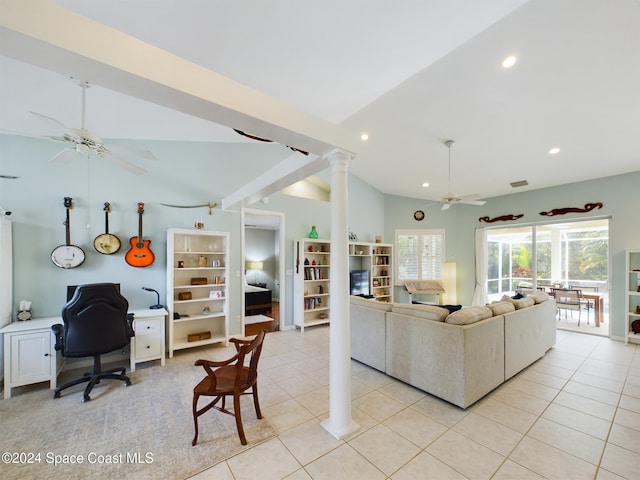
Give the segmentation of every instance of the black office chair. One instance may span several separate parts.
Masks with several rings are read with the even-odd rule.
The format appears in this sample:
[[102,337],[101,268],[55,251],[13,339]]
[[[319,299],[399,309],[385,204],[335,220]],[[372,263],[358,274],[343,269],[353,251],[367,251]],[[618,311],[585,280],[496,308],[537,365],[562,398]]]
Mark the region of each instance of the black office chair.
[[132,383],[125,373],[126,367],[103,370],[100,355],[122,348],[129,344],[134,332],[132,327],[133,315],[128,314],[128,301],[119,292],[115,284],[110,283],[79,285],[73,296],[63,308],[62,313],[64,325],[58,324],[51,326],[56,338],[55,349],[61,351],[64,357],[94,357],[93,371],[85,373],[82,377],[67,383],[55,389],[54,398],[59,398],[62,390],[84,382],[88,382],[83,394],[83,401],[89,401],[91,389],[103,379],[114,379],[124,381],[127,387]]

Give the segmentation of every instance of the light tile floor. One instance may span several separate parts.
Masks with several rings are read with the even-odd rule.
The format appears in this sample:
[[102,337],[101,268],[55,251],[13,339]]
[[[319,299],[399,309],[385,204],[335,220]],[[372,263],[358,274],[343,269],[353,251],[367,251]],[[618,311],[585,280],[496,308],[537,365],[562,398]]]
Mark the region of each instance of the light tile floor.
[[[261,404],[264,416],[278,432],[278,436],[255,446],[193,477],[197,480],[253,480],[287,479],[291,480],[460,479],[640,479],[640,346],[628,345],[597,336],[558,331],[556,346],[540,360],[466,410],[451,405],[352,360],[352,417],[360,426],[360,430],[343,440],[336,440],[319,423],[329,415],[329,381],[328,326],[309,329],[269,333],[264,344],[259,383]],[[250,404],[242,410],[245,415],[255,415]]]

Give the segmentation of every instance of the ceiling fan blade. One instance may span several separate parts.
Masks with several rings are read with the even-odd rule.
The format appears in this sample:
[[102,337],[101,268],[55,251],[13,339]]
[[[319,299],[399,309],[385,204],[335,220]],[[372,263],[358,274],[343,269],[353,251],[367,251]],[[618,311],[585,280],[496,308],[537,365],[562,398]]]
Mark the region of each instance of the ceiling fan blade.
[[460,198],[459,203],[463,204],[479,206],[483,205],[487,202],[486,201],[476,200],[467,200],[461,199]]
[[58,120],[36,112],[30,111],[30,113],[42,119],[51,125],[52,125],[59,129],[62,129],[63,131],[71,136],[75,134],[74,130],[68,127]]
[[476,193],[473,194],[465,195],[457,197],[460,198],[462,200],[476,200],[480,199],[480,195]]
[[55,141],[59,141],[62,139],[58,137],[54,137],[43,135],[38,135],[21,132],[15,131],[10,130],[0,129],[0,135],[7,135],[20,136],[39,139]]
[[111,154],[107,154],[109,155],[99,156],[101,159],[109,161],[122,168],[136,175],[142,175],[147,173],[147,170],[143,169],[132,163],[128,161],[118,157]]
[[427,203],[429,204],[422,205],[422,208],[429,208],[438,205],[442,204],[439,202],[433,202],[431,203]]
[[443,203],[442,206],[441,211],[447,210],[451,207],[451,203]]
[[69,162],[73,160],[77,157],[78,153],[75,148],[65,148],[55,155],[49,159],[50,162],[54,162],[63,163]]
[[146,150],[129,147],[125,146],[110,144],[105,144],[105,147],[110,151],[118,155],[125,156],[134,156],[142,159],[151,160],[156,160],[155,155],[150,150]]

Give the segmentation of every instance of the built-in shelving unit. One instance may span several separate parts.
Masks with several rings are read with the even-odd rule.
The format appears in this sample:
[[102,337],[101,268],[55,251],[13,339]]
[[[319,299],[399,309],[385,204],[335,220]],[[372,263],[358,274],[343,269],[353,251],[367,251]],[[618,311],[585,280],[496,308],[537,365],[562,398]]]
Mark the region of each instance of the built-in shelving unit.
[[298,327],[303,331],[307,327],[330,323],[330,296],[329,292],[330,272],[330,241],[317,239],[302,239],[294,241],[294,308],[293,313],[294,325]]
[[393,245],[389,244],[360,242],[349,242],[349,266],[350,270],[368,270],[370,273],[369,278],[370,283],[369,287],[370,293],[377,301],[393,302]]
[[640,321],[640,249],[626,249],[626,282],[625,301],[626,305],[625,312],[626,321],[625,330],[625,343],[631,342],[636,343],[640,343],[640,333],[635,333],[632,328],[632,323],[637,320]]
[[169,358],[173,358],[173,351],[203,345],[228,341],[228,264],[229,234],[225,232],[217,232],[201,230],[177,229],[167,229],[167,294],[168,326],[167,330]]

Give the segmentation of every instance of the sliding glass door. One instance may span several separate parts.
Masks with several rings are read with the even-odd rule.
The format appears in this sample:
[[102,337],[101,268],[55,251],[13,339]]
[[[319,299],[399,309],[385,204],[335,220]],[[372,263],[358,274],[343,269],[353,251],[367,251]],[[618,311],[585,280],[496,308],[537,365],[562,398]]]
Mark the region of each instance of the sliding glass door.
[[504,294],[511,295],[518,289],[538,289],[550,292],[552,287],[578,288],[602,293],[604,301],[608,295],[609,249],[608,245],[609,233],[609,219],[595,220],[500,228],[487,228],[487,290],[490,301],[500,299]]

